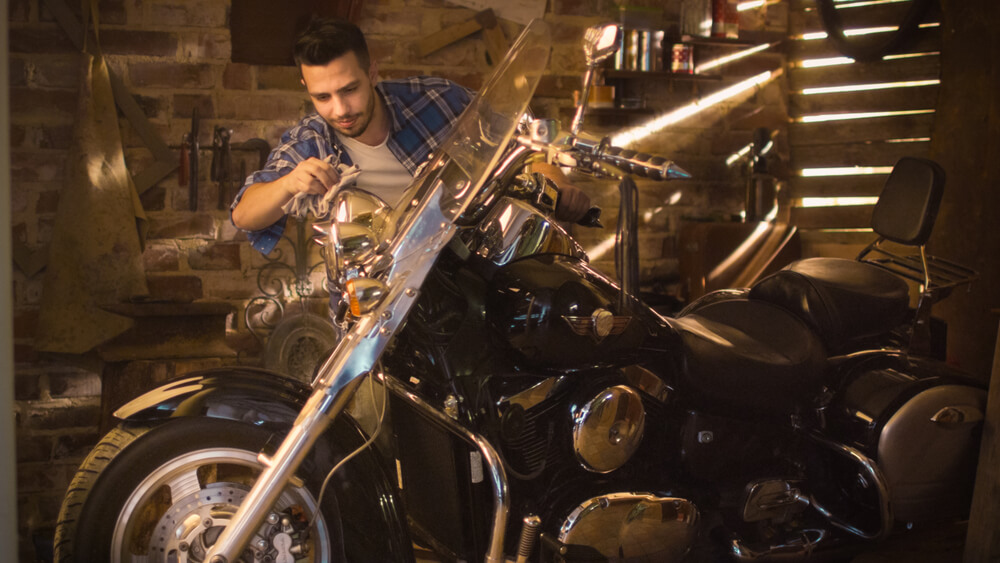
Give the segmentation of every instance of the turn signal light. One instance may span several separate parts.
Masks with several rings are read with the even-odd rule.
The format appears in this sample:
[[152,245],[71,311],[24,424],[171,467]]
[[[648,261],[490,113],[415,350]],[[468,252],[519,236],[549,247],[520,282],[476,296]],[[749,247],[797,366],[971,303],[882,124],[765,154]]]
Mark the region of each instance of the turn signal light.
[[370,312],[379,304],[386,293],[388,287],[382,282],[374,279],[358,277],[351,279],[346,282],[345,287],[348,297],[351,314],[356,317],[359,317]]

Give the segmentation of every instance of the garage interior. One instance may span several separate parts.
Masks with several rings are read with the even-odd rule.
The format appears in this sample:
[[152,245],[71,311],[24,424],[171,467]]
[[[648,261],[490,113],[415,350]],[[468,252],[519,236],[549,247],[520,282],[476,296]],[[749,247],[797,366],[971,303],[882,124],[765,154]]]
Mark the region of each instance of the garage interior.
[[[306,381],[333,340],[326,319],[325,273],[304,224],[297,224],[276,252],[263,257],[229,221],[229,204],[246,174],[258,168],[285,128],[311,109],[287,47],[303,19],[314,13],[349,18],[365,31],[382,80],[431,74],[478,90],[524,25],[496,2],[429,0],[293,0],[279,11],[265,0],[99,0],[93,21],[69,0],[7,0],[9,157],[10,336],[5,394],[14,413],[10,487],[16,507],[16,558],[23,562],[47,560],[60,503],[80,462],[114,422],[112,412],[130,399],[174,377],[197,369],[235,365],[267,367]],[[933,159],[947,172],[947,184],[928,250],[977,272],[975,281],[957,288],[933,310],[947,331],[946,361],[992,384],[972,515],[969,522],[917,547],[892,545],[860,561],[981,561],[1000,558],[1000,507],[985,501],[1000,493],[1000,358],[997,326],[1000,306],[1000,237],[993,229],[1000,216],[1000,9],[995,0],[935,0],[914,33],[889,56],[853,61],[830,42],[813,0],[740,1],[738,32],[729,37],[693,36],[687,0],[541,0],[530,4],[551,27],[555,49],[530,107],[535,115],[570,123],[584,68],[579,42],[586,27],[608,21],[661,33],[646,61],[624,54],[603,69],[585,129],[637,150],[666,155],[692,174],[692,178],[663,183],[638,180],[640,283],[643,299],[669,315],[711,290],[746,286],[796,259],[821,256],[853,258],[876,237],[870,229],[873,205],[896,161],[907,156]],[[68,192],[67,173],[80,113],[81,51],[100,49],[108,64],[126,166],[136,192],[135,205],[115,216],[79,212],[102,204]],[[142,232],[139,242],[105,270],[112,287],[90,288],[65,278],[64,265],[92,250],[65,242],[105,237],[108,227]],[[571,228],[597,269],[615,276],[614,239],[619,194],[613,185],[581,177],[572,179],[604,210],[604,229]],[[891,29],[909,2],[898,0],[845,9],[844,29]],[[114,304],[93,302],[92,295],[111,290],[120,299]]]

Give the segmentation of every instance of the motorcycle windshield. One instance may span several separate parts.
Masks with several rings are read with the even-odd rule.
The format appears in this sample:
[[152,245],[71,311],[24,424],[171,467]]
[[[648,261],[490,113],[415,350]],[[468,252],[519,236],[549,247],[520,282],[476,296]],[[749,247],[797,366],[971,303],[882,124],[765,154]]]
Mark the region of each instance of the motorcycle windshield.
[[442,213],[453,222],[475,198],[507,147],[530,101],[548,63],[551,47],[551,40],[547,24],[537,19],[527,26],[493,74],[460,117],[432,160],[415,180],[402,201],[414,203],[404,206],[397,224],[405,223],[407,212],[412,210],[430,185],[440,181],[443,191],[440,203]]
[[372,368],[388,341],[399,327],[437,256],[455,233],[456,220],[475,199],[508,147],[548,62],[551,44],[547,25],[539,20],[528,25],[484,87],[473,99],[431,161],[408,188],[402,203],[393,211],[377,236],[388,245],[371,270],[383,288],[384,295],[368,314],[362,314],[340,342],[337,349],[320,370],[319,384],[335,391]]

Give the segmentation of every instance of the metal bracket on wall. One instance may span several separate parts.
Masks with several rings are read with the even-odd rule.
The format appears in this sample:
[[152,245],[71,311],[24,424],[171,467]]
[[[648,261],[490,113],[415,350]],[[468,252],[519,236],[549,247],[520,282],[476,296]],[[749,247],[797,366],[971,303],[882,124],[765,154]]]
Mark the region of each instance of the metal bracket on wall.
[[[132,179],[140,195],[171,173],[179,166],[177,159],[147,119],[143,111],[122,81],[113,70],[109,69],[110,80],[116,104],[153,155],[154,161]],[[44,0],[45,4],[76,47],[83,51],[83,28],[76,16],[63,0]],[[15,264],[28,276],[32,277],[44,268],[47,262],[48,249],[46,245],[33,251],[22,241],[16,239],[13,243],[13,255]],[[88,41],[86,45],[94,45],[94,41]]]

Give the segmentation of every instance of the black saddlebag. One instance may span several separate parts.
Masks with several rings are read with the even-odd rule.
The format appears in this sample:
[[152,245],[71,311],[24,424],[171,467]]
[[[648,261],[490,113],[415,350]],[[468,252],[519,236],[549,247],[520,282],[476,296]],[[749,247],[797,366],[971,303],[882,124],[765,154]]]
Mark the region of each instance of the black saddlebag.
[[890,493],[890,502],[896,521],[920,522],[967,517],[974,480],[987,392],[959,378],[940,377],[951,368],[935,362],[907,362],[898,358],[898,366],[874,366],[857,371],[838,392],[830,412],[831,430],[842,432],[850,444],[858,448],[876,461],[886,480]]

